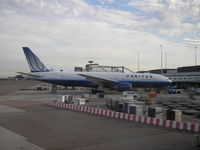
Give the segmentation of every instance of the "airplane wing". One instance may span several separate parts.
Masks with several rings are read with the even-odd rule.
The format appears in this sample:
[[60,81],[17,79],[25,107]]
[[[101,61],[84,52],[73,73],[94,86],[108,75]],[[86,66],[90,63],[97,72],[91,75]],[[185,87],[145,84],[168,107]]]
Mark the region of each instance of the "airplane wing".
[[89,80],[93,82],[94,83],[117,83],[117,81],[107,78],[100,77],[92,75],[82,74],[77,74],[84,77],[85,77]]
[[29,77],[37,78],[41,78],[42,76],[37,75],[29,73],[17,72],[18,73],[22,75],[31,76]]
[[95,76],[96,75],[81,74],[77,74],[84,77],[94,83],[98,84],[100,86],[98,87],[100,90],[103,89],[105,87],[120,90],[118,91],[122,91],[131,90],[132,89],[132,85],[131,83],[121,82],[107,78],[103,77]]

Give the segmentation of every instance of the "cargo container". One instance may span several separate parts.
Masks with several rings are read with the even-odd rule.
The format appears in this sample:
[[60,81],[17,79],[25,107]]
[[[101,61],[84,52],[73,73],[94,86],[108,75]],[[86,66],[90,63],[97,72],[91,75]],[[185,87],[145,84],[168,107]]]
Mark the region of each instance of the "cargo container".
[[177,121],[181,121],[182,113],[182,111],[181,110],[167,109],[166,112],[166,119],[168,120]]
[[130,103],[128,111],[130,114],[139,115],[137,116],[142,116],[143,115],[143,111],[141,110],[143,110],[141,105],[137,105],[131,104]]

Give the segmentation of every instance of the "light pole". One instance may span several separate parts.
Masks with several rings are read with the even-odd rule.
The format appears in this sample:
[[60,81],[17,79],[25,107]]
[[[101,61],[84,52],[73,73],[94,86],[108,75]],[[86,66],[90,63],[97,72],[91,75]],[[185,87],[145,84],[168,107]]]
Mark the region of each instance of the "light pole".
[[138,60],[138,69],[137,69],[139,73],[139,52],[137,52]]
[[160,45],[161,49],[161,74],[163,74],[162,63],[162,45]]
[[196,51],[197,47],[195,45],[195,67],[197,64],[197,52]]
[[165,67],[167,70],[167,53],[165,53]]

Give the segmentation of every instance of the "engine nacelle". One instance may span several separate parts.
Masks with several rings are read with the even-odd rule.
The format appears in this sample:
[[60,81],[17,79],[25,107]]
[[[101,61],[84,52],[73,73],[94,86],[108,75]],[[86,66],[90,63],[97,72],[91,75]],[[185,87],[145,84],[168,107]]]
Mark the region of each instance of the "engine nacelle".
[[120,82],[115,85],[117,89],[117,90],[122,91],[127,91],[132,90],[132,85],[133,84],[124,82]]

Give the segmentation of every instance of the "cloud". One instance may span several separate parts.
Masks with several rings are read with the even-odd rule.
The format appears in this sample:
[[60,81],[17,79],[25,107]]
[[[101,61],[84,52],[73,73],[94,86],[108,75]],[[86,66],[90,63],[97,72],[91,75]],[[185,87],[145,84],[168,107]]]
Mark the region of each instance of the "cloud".
[[200,13],[200,2],[197,0],[186,0],[188,1],[182,0],[160,0],[132,0],[132,1],[128,3],[128,5],[133,7],[137,7],[137,8],[150,13],[154,13],[156,15],[151,17],[156,17],[160,19],[160,21],[172,16],[168,16],[170,15],[178,17],[180,20],[184,20],[189,18],[195,20],[199,21],[200,19],[199,17]]
[[[159,68],[160,66],[160,44],[163,44],[163,51],[168,53],[168,66],[170,67],[174,66],[191,65],[193,57],[190,50],[194,48],[189,45],[183,44],[182,41],[178,43],[172,40],[172,41],[165,39],[155,32],[156,31],[165,35],[182,33],[181,28],[180,31],[178,27],[172,28],[170,19],[164,19],[163,21],[156,17],[151,17],[147,18],[130,12],[116,9],[109,9],[99,6],[94,6],[82,1],[77,0],[71,1],[66,0],[52,1],[38,1],[30,0],[26,1],[18,0],[11,0],[9,1],[2,1],[0,4],[0,33],[1,31],[0,40],[1,48],[0,57],[1,64],[0,69],[9,74],[19,71],[29,71],[25,58],[22,51],[21,47],[28,46],[51,68],[57,69],[72,70],[74,66],[83,66],[88,60],[92,60],[103,65],[123,65],[133,70],[137,70],[137,52],[140,52],[140,68],[144,70]],[[184,26],[189,33],[199,31],[197,27],[189,23]],[[165,23],[170,26],[170,30],[169,30],[161,25]],[[181,27],[182,25],[178,18],[176,26],[179,22]],[[0,76],[5,74],[1,73]]]
[[186,1],[182,0],[172,0],[174,1],[168,0],[164,1],[156,0],[134,0],[130,2],[129,1],[128,6],[142,10],[147,18],[147,23],[149,18],[153,18],[158,20],[157,21],[154,25],[150,25],[150,28],[156,27],[157,31],[162,34],[170,36],[181,36],[184,34],[191,34],[191,32],[195,33],[199,33],[200,25],[200,1],[198,0],[190,0]]
[[190,44],[195,46],[200,45],[200,39],[196,39],[184,38],[183,42],[187,44]]
[[200,39],[196,39],[184,38],[185,41],[188,41],[200,43]]

